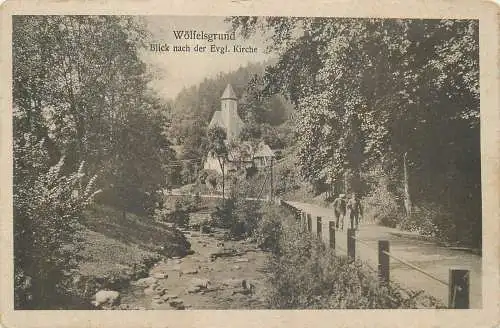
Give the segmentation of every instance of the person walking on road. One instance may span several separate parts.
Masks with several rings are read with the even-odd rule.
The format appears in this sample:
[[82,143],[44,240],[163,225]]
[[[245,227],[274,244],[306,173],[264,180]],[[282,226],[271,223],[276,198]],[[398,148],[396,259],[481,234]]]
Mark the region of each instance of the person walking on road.
[[333,202],[334,212],[336,220],[336,227],[338,230],[339,226],[339,221],[341,218],[341,230],[343,230],[346,213],[346,201],[345,196],[344,194],[340,194]]
[[358,230],[359,228],[359,224],[360,218],[363,214],[361,203],[356,193],[353,193],[347,204],[347,209],[349,210],[350,224],[351,229],[355,229]]

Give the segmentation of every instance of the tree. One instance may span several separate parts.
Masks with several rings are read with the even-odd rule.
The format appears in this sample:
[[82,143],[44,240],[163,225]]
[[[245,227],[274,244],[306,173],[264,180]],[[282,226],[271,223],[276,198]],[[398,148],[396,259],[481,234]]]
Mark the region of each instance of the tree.
[[226,133],[224,129],[218,126],[214,126],[208,130],[208,142],[209,156],[213,156],[216,157],[220,166],[222,174],[222,190],[223,202],[225,199],[225,169],[224,165],[227,160],[228,154],[228,149],[226,143]]
[[160,186],[158,181],[163,181],[162,165],[174,158],[166,138],[162,132],[163,126],[168,124],[167,109],[147,88],[150,77],[143,62],[139,58],[138,51],[147,35],[143,26],[136,18],[117,16],[19,16],[14,18],[13,27],[13,100],[20,114],[14,125],[15,134],[30,131],[40,140],[45,140],[50,162],[54,164],[62,154],[66,156],[65,170],[69,172],[76,169],[81,160],[86,162],[90,171],[101,171],[99,183],[104,191],[100,199],[110,201],[125,208],[131,198],[145,198]]
[[[424,202],[438,199],[460,218],[466,210],[467,224],[480,228],[479,155],[478,23],[472,20],[337,19],[333,18],[231,17],[232,26],[246,36],[261,27],[270,33],[269,49],[278,55],[277,62],[266,69],[265,79],[268,93],[282,93],[294,104],[297,115],[298,156],[302,174],[313,184],[335,181],[348,171],[349,185],[355,191],[361,190],[360,171],[382,162],[386,168],[397,167],[396,174],[402,175],[401,159],[404,153],[408,154],[408,168],[414,177],[409,190],[414,200]],[[465,199],[469,205],[464,209]]]
[[[17,278],[26,275],[31,277],[31,301],[16,294],[16,303],[22,307],[45,306],[54,301],[50,289],[61,293],[61,287],[75,265],[76,245],[83,210],[93,200],[93,185],[100,187],[103,191],[96,200],[121,207],[124,213],[131,208],[148,209],[154,202],[155,192],[164,181],[165,164],[174,157],[163,130],[169,119],[165,113],[168,109],[147,87],[150,77],[138,53],[147,34],[138,18],[117,16],[17,16],[13,18],[13,97],[14,119],[14,231],[15,239],[16,293],[22,289],[23,281]],[[98,174],[99,180],[83,175],[83,162],[90,175]]]

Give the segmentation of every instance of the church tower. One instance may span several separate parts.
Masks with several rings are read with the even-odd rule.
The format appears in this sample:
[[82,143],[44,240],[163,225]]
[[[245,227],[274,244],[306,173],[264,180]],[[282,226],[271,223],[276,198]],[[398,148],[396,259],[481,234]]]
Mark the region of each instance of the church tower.
[[237,98],[233,89],[229,83],[226,88],[221,97],[221,109],[222,119],[226,128],[227,138],[229,140],[234,139],[238,137],[241,131],[243,123],[238,115],[237,110]]

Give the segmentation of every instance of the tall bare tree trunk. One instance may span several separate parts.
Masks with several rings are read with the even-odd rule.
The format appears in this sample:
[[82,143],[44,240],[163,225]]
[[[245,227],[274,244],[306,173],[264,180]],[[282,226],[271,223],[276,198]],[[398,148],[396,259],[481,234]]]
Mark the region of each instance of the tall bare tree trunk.
[[403,156],[404,179],[404,199],[405,213],[407,217],[410,217],[412,213],[412,204],[409,189],[409,180],[407,164],[407,152],[405,152]]
[[347,171],[344,171],[343,177],[344,179],[343,178],[343,183],[344,189],[343,187],[344,194],[348,195],[347,194],[348,187],[347,178],[348,174]]
[[222,166],[221,164],[222,170],[222,194],[223,204],[224,206],[225,200],[225,177],[224,158],[222,161]]
[[273,159],[271,156],[270,176],[270,200],[272,203],[273,197]]

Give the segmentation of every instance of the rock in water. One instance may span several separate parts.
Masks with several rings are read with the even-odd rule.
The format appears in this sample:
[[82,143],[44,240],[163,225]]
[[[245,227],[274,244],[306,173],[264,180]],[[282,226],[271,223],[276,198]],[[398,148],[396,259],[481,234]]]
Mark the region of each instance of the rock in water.
[[167,289],[163,287],[158,287],[160,288],[156,288],[155,291],[157,294],[158,295],[163,296],[167,291]]
[[155,294],[155,290],[153,288],[149,287],[145,289],[144,290],[144,294],[150,296]]
[[233,278],[231,279],[226,280],[222,283],[225,285],[234,288],[238,288],[243,286],[243,281],[246,281],[243,279],[239,279]]
[[199,271],[195,268],[187,268],[189,269],[185,269],[181,272],[184,274],[197,274],[198,272]]
[[207,279],[203,278],[196,278],[191,280],[191,286],[195,287],[208,288],[208,286],[210,283],[211,282]]
[[102,306],[109,306],[116,305],[119,303],[120,299],[120,293],[116,291],[101,290],[95,294],[95,299],[92,303],[97,307]]
[[175,257],[179,258],[188,255],[191,245],[182,232],[178,229],[175,228],[168,232],[167,240],[169,240],[156,250],[166,257]]
[[169,305],[176,309],[183,310],[185,307],[183,301],[184,300],[179,299],[169,300]]
[[231,248],[222,248],[218,250],[210,253],[209,256],[210,260],[213,261],[217,259],[218,258],[224,257],[228,257],[237,256],[241,254],[235,249]]
[[239,258],[235,260],[235,263],[248,262],[249,262],[249,259],[247,258]]
[[136,281],[131,283],[131,284],[136,286],[147,287],[157,283],[157,279],[154,277],[149,277],[145,278],[142,278]]
[[171,300],[178,298],[178,295],[174,294],[166,294],[162,296],[162,298],[164,301]]
[[165,273],[161,272],[156,272],[154,273],[153,273],[152,277],[156,279],[167,279],[168,277],[169,276]]
[[187,288],[187,292],[190,293],[196,293],[201,291],[202,287],[198,286],[191,286]]

